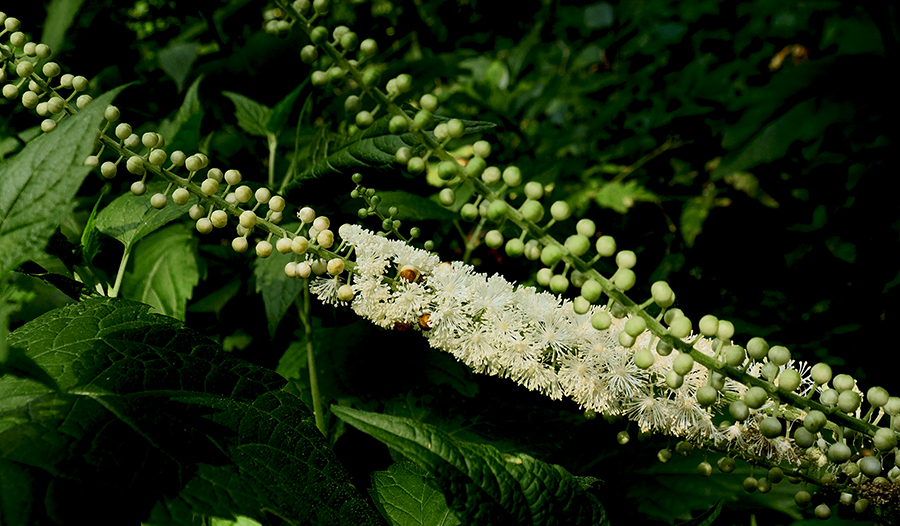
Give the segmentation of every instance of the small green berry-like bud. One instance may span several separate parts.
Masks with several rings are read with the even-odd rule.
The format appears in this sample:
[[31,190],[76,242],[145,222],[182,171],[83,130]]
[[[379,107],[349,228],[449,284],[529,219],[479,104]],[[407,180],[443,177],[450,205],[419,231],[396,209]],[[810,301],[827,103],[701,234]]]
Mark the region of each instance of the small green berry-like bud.
[[440,191],[439,196],[439,201],[442,205],[447,207],[451,206],[455,203],[456,199],[456,194],[454,190],[450,188],[445,188]]
[[729,406],[729,413],[732,418],[737,421],[743,421],[750,417],[749,409],[745,403],[739,400],[738,401],[732,402]]
[[[314,0],[312,5],[315,12],[320,15],[324,15],[327,14],[331,7],[331,0]],[[326,31],[326,39],[327,37],[327,29]]]
[[672,389],[677,389],[682,386],[684,381],[684,377],[673,370],[669,370],[666,375],[665,381],[666,385]]
[[85,77],[81,76],[75,76],[72,81],[72,87],[75,91],[79,92],[87,90],[89,86],[89,82]]
[[791,358],[791,353],[787,348],[782,346],[777,345],[770,348],[768,355],[769,360],[779,366],[783,366],[789,362]]
[[[482,140],[478,140],[473,145],[473,153],[476,157],[484,159],[490,156],[491,152],[491,146],[489,142]],[[516,185],[510,184],[510,186],[518,186]]]
[[255,213],[248,210],[241,213],[239,220],[242,227],[250,229],[257,225],[257,217]]
[[525,248],[524,242],[520,239],[516,238],[512,238],[507,241],[505,247],[505,251],[508,256],[513,257],[520,257],[523,255]]
[[196,221],[205,216],[206,212],[205,208],[202,205],[196,204],[189,209],[189,215],[192,219]]
[[419,103],[421,108],[428,111],[432,113],[437,110],[438,106],[438,101],[437,97],[431,94],[425,94],[420,98]]
[[743,400],[747,406],[753,409],[758,409],[768,400],[768,393],[763,388],[756,386],[752,386],[744,395]]
[[854,391],[849,390],[840,392],[837,405],[842,412],[849,413],[856,411],[859,407],[861,402],[859,394]]
[[724,473],[732,473],[736,467],[736,463],[734,459],[730,457],[721,457],[717,462],[717,466],[720,471]]
[[690,354],[682,353],[677,356],[673,362],[672,370],[678,374],[682,376],[686,375],[692,370],[694,365],[694,359]]
[[581,295],[592,304],[597,302],[601,295],[603,289],[599,282],[590,278],[581,286]]
[[852,454],[851,449],[845,444],[841,442],[838,442],[831,445],[828,450],[827,457],[833,462],[837,464],[841,464],[849,460]]
[[358,37],[355,33],[351,31],[346,33],[340,37],[340,46],[345,50],[351,51],[356,48],[359,42]]
[[751,359],[760,360],[768,354],[769,346],[763,338],[755,337],[748,341],[747,348],[747,353],[750,355]]
[[485,236],[485,243],[491,248],[498,248],[502,245],[504,240],[502,234],[499,230],[490,230]]
[[248,186],[242,185],[235,190],[235,196],[238,202],[243,204],[249,202],[253,195],[252,189]]
[[716,335],[718,328],[718,320],[715,316],[711,315],[706,315],[701,318],[699,325],[699,330],[704,336],[711,337]]
[[34,51],[36,56],[41,59],[47,59],[51,54],[51,48],[45,44],[41,43],[37,44]]
[[823,363],[817,363],[812,368],[810,372],[811,377],[818,386],[829,382],[832,378],[832,371],[830,365]]
[[367,57],[372,57],[378,53],[378,47],[376,41],[370,38],[369,38],[362,41],[360,45],[360,50],[363,55]]
[[152,165],[156,166],[160,166],[166,162],[167,155],[165,151],[160,149],[155,149],[149,154],[148,160]]
[[823,412],[816,410],[810,410],[804,418],[803,425],[806,430],[812,433],[817,433],[827,424],[827,418]]
[[190,193],[184,188],[178,188],[172,193],[173,202],[177,205],[181,206],[186,204],[190,197]]
[[286,254],[291,251],[292,247],[292,240],[287,238],[279,238],[276,243],[276,250],[281,254]]
[[397,76],[395,80],[397,89],[401,93],[405,93],[409,92],[412,88],[412,77],[408,74],[402,74]]
[[835,376],[832,383],[834,388],[840,392],[848,391],[852,389],[855,385],[855,379],[847,374],[840,374]]
[[571,207],[567,202],[563,201],[555,201],[551,207],[550,213],[552,218],[557,221],[563,221],[569,218],[571,214]]
[[593,327],[597,330],[604,330],[608,329],[611,324],[611,319],[609,314],[605,311],[597,311],[592,315],[591,319],[591,323]]
[[633,360],[636,366],[642,369],[647,369],[653,365],[655,361],[654,353],[647,347],[644,347],[634,352]]
[[604,257],[609,257],[616,253],[616,244],[614,240],[611,236],[601,236],[596,243],[596,249],[599,254]]
[[799,372],[793,369],[786,369],[778,376],[778,386],[788,392],[792,392],[798,388],[802,380]]
[[211,179],[207,178],[201,184],[201,190],[205,195],[209,196],[214,194],[218,191],[219,187],[219,183],[215,179]]
[[825,389],[820,393],[819,397],[820,403],[826,406],[831,407],[837,404],[839,396],[838,390],[832,389]]
[[566,247],[574,256],[579,257],[586,253],[590,248],[590,240],[586,237],[580,234],[575,234],[567,238],[565,242]]
[[636,276],[634,272],[629,269],[619,269],[615,275],[613,281],[614,285],[619,289],[623,291],[630,290],[636,282]]
[[272,245],[267,241],[263,240],[257,244],[255,249],[258,257],[265,258],[269,257],[272,252]]
[[146,172],[143,166],[143,159],[139,156],[132,156],[128,158],[126,163],[126,167],[129,172],[135,175],[142,175]]
[[704,385],[697,390],[696,397],[699,404],[704,407],[708,407],[714,404],[718,401],[718,392],[712,385]]
[[453,179],[456,175],[456,171],[458,164],[454,161],[442,161],[438,166],[438,177],[445,181]]
[[459,119],[452,119],[446,123],[448,132],[450,137],[455,138],[461,137],[465,132],[465,126],[463,122]]
[[307,251],[309,244],[308,240],[303,236],[297,236],[293,238],[291,245],[291,249],[294,253],[299,255],[303,254]]
[[167,203],[167,199],[165,195],[161,193],[155,193],[151,198],[150,202],[152,207],[159,209],[165,208]]
[[556,294],[563,294],[568,288],[569,284],[569,280],[563,275],[554,275],[551,279],[549,284],[552,292]]
[[796,429],[794,433],[794,439],[797,444],[801,447],[807,448],[813,445],[816,440],[816,436],[808,431],[807,429],[801,427]]
[[526,183],[524,188],[524,192],[527,199],[538,200],[543,196],[543,185],[540,183],[535,181],[531,181]]
[[52,78],[60,75],[61,71],[60,66],[55,62],[48,62],[42,67],[42,71],[45,76],[48,77],[48,80]]
[[709,477],[712,473],[712,466],[708,462],[704,461],[697,465],[696,469],[698,474],[704,477]]
[[33,73],[34,67],[32,63],[26,60],[20,60],[16,67],[16,72],[18,76],[23,78],[28,77]]
[[211,232],[213,228],[212,224],[208,218],[204,217],[200,217],[196,223],[196,229],[202,234],[207,234]]
[[[896,433],[892,430],[887,428],[879,428],[876,432],[874,438],[874,443],[877,449],[883,452],[889,451],[898,444]],[[900,459],[899,455],[895,458]],[[900,452],[897,453],[900,455]]]
[[327,266],[326,269],[329,274],[333,276],[336,276],[340,274],[344,271],[345,265],[344,260],[340,258],[333,258],[327,262]]
[[395,115],[390,119],[389,124],[389,129],[390,133],[395,135],[405,133],[408,129],[408,117],[400,115]]
[[232,240],[231,245],[234,251],[239,253],[243,253],[248,249],[249,245],[248,240],[244,237],[237,237]]
[[316,47],[313,45],[305,45],[301,50],[300,54],[301,60],[305,63],[310,64],[315,61],[318,57],[318,53]]
[[822,503],[817,506],[814,511],[817,518],[824,520],[830,518],[831,514],[831,509],[829,505],[825,503]]
[[105,161],[101,166],[101,175],[108,179],[114,178],[117,172],[117,168],[116,164],[110,161]]
[[544,208],[538,201],[530,200],[526,200],[520,208],[519,210],[525,218],[527,220],[536,223],[542,219],[544,214]]
[[356,114],[355,121],[358,128],[363,129],[368,128],[374,124],[374,118],[370,111],[361,111]]
[[679,339],[687,338],[691,334],[692,326],[692,321],[688,318],[683,316],[672,320],[668,331],[675,337]]
[[562,259],[562,252],[556,245],[550,245],[543,248],[541,254],[541,262],[548,267],[553,265]]
[[216,210],[212,212],[210,218],[212,223],[215,228],[223,228],[227,225],[228,219],[228,215],[225,211],[221,210]]
[[624,328],[625,332],[634,337],[638,336],[646,330],[646,321],[641,317],[636,316],[629,319],[626,323]]
[[616,262],[617,266],[621,269],[630,269],[634,267],[636,263],[636,256],[633,251],[625,250],[619,252],[616,256]]
[[662,307],[669,307],[674,303],[675,295],[668,283],[664,281],[656,281],[651,287],[651,294],[656,304]]
[[475,157],[470,159],[468,163],[465,168],[465,171],[468,176],[474,178],[480,177],[484,171],[487,167],[486,162],[483,158]]
[[504,217],[508,209],[508,205],[501,198],[492,202],[491,203],[488,208],[488,218],[493,221],[498,221]]
[[467,221],[473,221],[477,218],[479,214],[477,206],[471,203],[465,203],[460,210],[460,214],[463,219]]
[[502,178],[504,182],[510,187],[516,187],[522,183],[522,175],[521,171],[518,167],[514,166],[509,166],[503,171]]
[[413,174],[417,174],[422,173],[425,169],[425,161],[421,157],[415,156],[408,161],[407,166],[407,171]]
[[774,438],[782,434],[782,424],[776,417],[766,417],[760,422],[759,427],[761,433],[768,438]]

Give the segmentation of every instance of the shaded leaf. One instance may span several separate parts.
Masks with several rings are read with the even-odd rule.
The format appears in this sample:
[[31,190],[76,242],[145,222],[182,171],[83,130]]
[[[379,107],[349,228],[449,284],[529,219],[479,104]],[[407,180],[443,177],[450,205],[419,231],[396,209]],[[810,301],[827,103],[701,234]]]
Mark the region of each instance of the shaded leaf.
[[704,512],[688,521],[683,522],[678,524],[678,526],[710,526],[720,514],[722,509],[723,501],[720,498],[714,506]]
[[0,276],[22,263],[40,255],[62,217],[68,216],[75,204],[73,197],[91,168],[84,166],[84,160],[93,150],[98,131],[98,126],[106,107],[122,88],[117,88],[99,97],[78,113],[64,119],[54,132],[41,135],[30,142],[21,152],[0,164],[0,265]]
[[597,189],[594,198],[597,204],[605,208],[609,208],[623,214],[627,212],[637,201],[653,201],[657,200],[657,196],[643,188],[636,180],[633,179],[623,183],[612,181],[604,184]]
[[237,118],[239,127],[252,135],[265,136],[269,133],[267,129],[267,125],[272,115],[272,109],[253,100],[237,93],[225,91],[223,95],[230,99],[235,105],[236,110],[235,114]]
[[167,139],[167,151],[181,150],[186,151],[192,151],[197,148],[200,138],[200,128],[204,113],[199,98],[199,86],[203,78],[201,74],[191,85],[186,92],[183,102],[173,120],[166,119],[160,124],[158,132]]
[[150,203],[150,199],[153,194],[164,191],[168,184],[164,181],[156,181],[147,185],[147,190],[143,195],[138,196],[128,193],[118,197],[98,214],[95,224],[98,230],[103,233],[111,236],[123,243],[127,252],[131,250],[135,243],[144,237],[173,220],[188,212],[192,204],[177,205],[170,201],[164,209],[155,209]]
[[46,8],[47,16],[43,24],[40,42],[44,43],[49,46],[54,53],[62,48],[66,35],[81,7],[84,3],[84,0],[52,0]]
[[406,461],[393,464],[387,471],[377,471],[372,473],[373,498],[393,526],[455,526],[461,523],[448,507],[442,494],[427,483],[425,479],[431,479],[426,470],[414,463]]
[[275,105],[266,123],[266,128],[269,133],[277,135],[285,125],[295,102],[300,93],[309,80],[307,76],[307,80],[301,83],[290,93]]
[[524,454],[504,454],[492,446],[456,440],[436,427],[406,418],[383,415],[332,405],[331,410],[342,420],[381,441],[425,468],[432,475],[448,500],[448,504],[463,524],[472,525],[487,524],[608,524],[603,509],[593,496],[584,492],[578,480],[562,467],[545,463]]
[[400,190],[396,191],[379,191],[378,195],[381,199],[377,209],[387,217],[390,207],[397,207],[398,213],[394,219],[407,220],[439,220],[450,221],[459,217],[448,209],[427,198]]
[[179,94],[183,89],[184,84],[191,70],[191,67],[197,58],[200,45],[193,42],[179,42],[170,44],[159,52],[159,58],[160,66],[166,74],[173,79],[177,87]]
[[267,524],[271,513],[295,525],[380,524],[378,516],[356,492],[301,400],[284,390],[285,381],[274,372],[228,356],[216,344],[171,318],[149,314],[147,306],[122,299],[96,298],[49,312],[10,334],[11,345],[27,349],[27,355],[54,377],[64,394],[55,393],[37,382],[7,376],[0,379],[0,480],[16,480],[15,491],[4,490],[2,504],[5,524],[73,524],[88,518],[95,524],[117,524],[190,525],[200,516],[231,518],[242,515]]
[[[256,293],[262,293],[270,337],[274,337],[275,332],[279,323],[298,295],[303,289],[305,281],[301,279],[288,277],[285,273],[284,269],[287,263],[294,261],[296,255],[292,252],[283,255],[274,250],[268,258],[255,258],[254,275],[256,279]],[[282,225],[289,230],[295,229],[297,224]]]
[[24,349],[17,347],[10,347],[5,358],[0,364],[0,377],[8,374],[23,379],[30,379],[40,383],[46,387],[54,391],[59,391],[59,387],[54,379],[29,356],[26,355]]
[[[417,144],[412,134],[394,135],[389,132],[388,125],[390,114],[377,119],[372,126],[363,131],[325,158],[318,160],[306,168],[295,183],[303,179],[315,178],[332,173],[341,173],[346,169],[390,167],[396,165],[395,154],[400,147],[411,147]],[[491,122],[462,120],[467,133],[475,133],[487,130],[495,126]],[[447,117],[435,116],[435,124],[450,121]]]
[[121,292],[123,297],[151,305],[160,313],[184,321],[186,304],[192,296],[193,289],[199,282],[199,274],[196,250],[196,241],[191,228],[182,222],[157,231],[141,240],[137,245],[132,255],[133,269],[124,275]]
[[702,230],[703,224],[708,216],[713,204],[711,197],[703,196],[698,196],[687,201],[683,206],[680,221],[680,230],[687,246],[692,247],[695,240]]

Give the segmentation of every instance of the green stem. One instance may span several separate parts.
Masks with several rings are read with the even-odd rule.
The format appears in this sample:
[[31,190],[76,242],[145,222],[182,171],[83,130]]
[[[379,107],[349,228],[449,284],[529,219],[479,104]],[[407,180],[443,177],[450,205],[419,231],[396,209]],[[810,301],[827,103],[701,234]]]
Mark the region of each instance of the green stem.
[[303,291],[303,299],[302,310],[300,317],[304,327],[307,345],[307,352],[311,394],[312,398],[313,410],[317,427],[324,436],[327,436],[321,395],[318,384],[315,361],[311,319],[310,316],[310,301],[309,280],[305,280],[305,285]]
[[117,296],[120,288],[127,264],[131,252],[130,247],[126,247],[125,251],[120,262],[119,268],[117,273],[115,282],[112,288],[108,292],[108,296],[112,298],[118,297]]
[[270,188],[274,188],[275,184],[274,182],[275,176],[275,156],[277,149],[278,140],[276,135],[271,133],[267,135],[269,152],[268,165],[268,179]]

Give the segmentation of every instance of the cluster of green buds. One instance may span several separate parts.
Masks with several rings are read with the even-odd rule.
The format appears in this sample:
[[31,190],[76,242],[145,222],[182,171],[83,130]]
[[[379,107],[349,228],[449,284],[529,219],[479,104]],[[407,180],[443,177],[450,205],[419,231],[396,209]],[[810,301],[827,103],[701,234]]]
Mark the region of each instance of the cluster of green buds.
[[[21,31],[21,24],[19,20],[0,11],[0,23],[3,27],[0,31],[0,84],[4,98],[10,100],[19,99],[24,107],[34,110],[39,115],[45,118],[41,124],[42,132],[53,131],[62,119],[84,107],[93,100],[90,96],[83,93],[90,87],[86,77],[63,73],[58,63],[46,60],[51,56],[51,48],[45,44],[29,41],[25,33]],[[10,78],[8,71],[15,71],[15,76]],[[2,43],[5,38],[8,43]]]

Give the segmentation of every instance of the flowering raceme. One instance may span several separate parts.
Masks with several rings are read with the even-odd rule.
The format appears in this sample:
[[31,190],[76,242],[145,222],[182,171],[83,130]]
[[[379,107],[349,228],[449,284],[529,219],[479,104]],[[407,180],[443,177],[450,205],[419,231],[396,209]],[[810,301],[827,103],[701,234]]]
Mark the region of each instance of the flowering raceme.
[[[606,308],[594,306],[585,314],[576,314],[572,302],[531,287],[515,286],[499,275],[488,276],[474,271],[473,267],[460,262],[441,263],[435,254],[372,233],[356,225],[343,225],[339,232],[345,244],[353,248],[356,261],[350,281],[354,296],[349,306],[359,315],[384,328],[419,330],[435,348],[448,352],[477,372],[508,378],[554,399],[571,398],[583,409],[611,416],[620,415],[635,421],[643,432],[658,432],[700,442],[710,442],[724,449],[739,449],[777,461],[799,462],[796,446],[784,436],[769,439],[760,434],[758,425],[765,413],[761,411],[742,422],[720,428],[712,423],[713,416],[726,404],[726,398],[738,399],[748,388],[729,378],[712,378],[706,368],[695,362],[676,389],[666,384],[666,377],[673,367],[676,353],[656,352],[653,364],[644,369],[635,364],[634,351],[654,346],[655,337],[645,330],[629,349],[618,343],[628,318],[613,318],[608,330],[596,330],[590,322],[593,314]],[[334,295],[338,278],[320,278],[310,289],[326,303],[341,303]],[[698,390],[713,381],[721,382],[717,402],[703,406],[697,399]],[[703,338],[693,346],[703,353],[713,356],[713,341]]]

